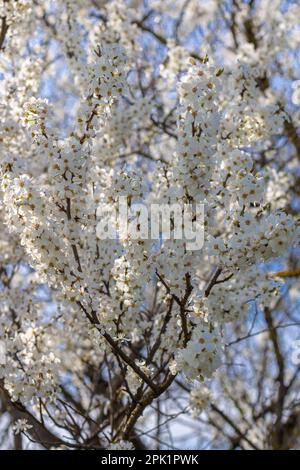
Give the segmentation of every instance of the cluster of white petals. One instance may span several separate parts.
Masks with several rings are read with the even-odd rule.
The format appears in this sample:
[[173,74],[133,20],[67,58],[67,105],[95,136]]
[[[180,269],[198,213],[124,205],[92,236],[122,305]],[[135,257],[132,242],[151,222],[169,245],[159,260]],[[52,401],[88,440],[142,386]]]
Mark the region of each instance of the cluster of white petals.
[[[271,273],[267,263],[285,256],[290,247],[299,244],[299,225],[289,192],[294,183],[297,160],[285,139],[297,140],[296,117],[300,102],[300,82],[293,77],[293,55],[300,45],[295,18],[300,12],[298,3],[287,5],[281,14],[268,0],[259,2],[256,29],[266,31],[257,44],[243,25],[251,7],[243,1],[235,15],[236,31],[244,31],[247,41],[227,35],[215,39],[220,44],[217,54],[209,25],[219,13],[218,1],[150,1],[149,13],[141,0],[82,1],[0,0],[0,17],[3,21],[3,45],[1,37],[0,111],[0,186],[1,190],[0,229],[0,339],[6,358],[0,361],[0,381],[12,401],[38,414],[38,408],[57,407],[54,424],[58,427],[69,420],[61,400],[74,394],[82,410],[110,426],[119,425],[126,430],[112,437],[109,450],[132,450],[128,427],[117,418],[107,419],[114,399],[123,413],[145,397],[151,404],[181,373],[185,383],[200,382],[191,392],[190,407],[197,416],[212,399],[203,382],[223,366],[227,324],[246,324],[250,309],[264,309],[277,299],[283,282]],[[120,198],[126,199],[130,212],[138,203],[188,205],[191,220],[195,221],[197,204],[204,204],[204,248],[189,251],[186,236],[154,239],[142,235],[138,213],[131,215],[130,223],[138,228],[136,237],[122,232],[122,222],[111,239],[98,238],[99,206],[118,212]],[[275,57],[291,83],[288,93],[292,106],[285,106],[285,98],[273,83]],[[201,50],[191,50],[200,16],[204,24]],[[23,418],[14,425],[15,433],[31,430]],[[181,19],[173,36],[164,35],[177,17]],[[286,64],[281,50],[290,50]],[[114,387],[103,386],[108,377]],[[233,55],[232,39],[238,52]]]

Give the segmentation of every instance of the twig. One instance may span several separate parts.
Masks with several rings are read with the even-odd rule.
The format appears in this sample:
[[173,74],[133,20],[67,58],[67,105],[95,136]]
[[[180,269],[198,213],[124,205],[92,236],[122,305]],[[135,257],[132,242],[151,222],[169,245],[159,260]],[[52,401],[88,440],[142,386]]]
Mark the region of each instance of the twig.
[[218,267],[213,274],[204,292],[205,297],[207,297],[209,296],[212,289],[217,282],[218,278],[222,271],[222,268]]

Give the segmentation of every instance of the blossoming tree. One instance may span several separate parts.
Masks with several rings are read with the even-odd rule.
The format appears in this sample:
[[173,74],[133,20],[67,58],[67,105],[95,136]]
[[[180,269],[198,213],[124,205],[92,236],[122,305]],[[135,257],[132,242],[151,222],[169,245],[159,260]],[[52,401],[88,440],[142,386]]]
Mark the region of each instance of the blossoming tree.
[[[299,273],[297,261],[300,138],[298,134],[300,97],[299,66],[299,3],[290,1],[147,0],[0,0],[1,185],[0,286],[0,376],[3,440],[5,446],[83,449],[119,449],[190,446],[189,442],[174,442],[172,423],[192,415],[202,430],[219,445],[244,448],[278,448],[298,446],[297,437],[288,445],[283,430],[287,423],[286,404],[297,403],[298,368],[286,359],[281,343],[293,337],[280,335],[282,330],[297,326],[297,319],[286,322],[288,315],[297,315],[295,288]],[[156,240],[124,233],[110,240],[97,237],[100,204],[117,209],[121,195],[131,207],[136,203],[188,205],[193,219],[197,204],[205,204],[205,241],[202,250],[188,250],[185,237]],[[266,398],[261,409],[268,409],[268,390],[280,388],[269,421],[265,420],[266,411],[250,424],[246,409],[236,421],[226,409],[231,398],[237,410],[243,401],[243,386],[252,398],[246,402],[250,410],[254,392]],[[258,355],[251,368],[258,379],[245,386],[245,378],[234,363]],[[274,420],[277,431],[272,438],[263,440],[255,429],[257,419],[263,420],[265,434]],[[265,347],[253,339],[266,334]],[[225,433],[224,424],[229,426],[233,434]],[[282,310],[286,297],[290,303]],[[262,332],[255,328],[263,322]]]

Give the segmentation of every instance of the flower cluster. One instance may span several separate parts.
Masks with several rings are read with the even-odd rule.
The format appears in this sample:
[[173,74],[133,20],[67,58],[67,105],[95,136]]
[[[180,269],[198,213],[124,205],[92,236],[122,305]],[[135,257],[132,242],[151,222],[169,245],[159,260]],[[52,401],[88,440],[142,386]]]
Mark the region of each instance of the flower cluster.
[[221,350],[220,333],[218,330],[217,326],[210,323],[201,322],[200,324],[196,325],[193,331],[192,336],[186,347],[187,348],[177,350],[175,357],[175,361],[171,366],[171,372],[175,375],[178,371],[183,370],[185,375],[188,380],[192,380],[199,379],[203,381],[205,377],[210,378],[219,367],[221,364]]
[[[216,1],[161,1],[121,0],[85,1],[0,1],[0,52],[1,56],[0,105],[0,340],[6,355],[0,362],[0,380],[10,400],[30,409],[39,420],[69,427],[67,440],[122,450],[132,448],[134,418],[169,386],[176,375],[202,383],[191,390],[190,408],[197,416],[212,398],[203,382],[222,366],[225,339],[232,326],[246,325],[248,312],[254,307],[259,311],[275,303],[284,283],[269,273],[269,263],[283,256],[299,239],[299,222],[295,216],[299,195],[297,187],[299,158],[299,83],[295,58],[300,42],[296,19],[300,5],[282,3],[276,14],[268,1],[246,2],[223,9]],[[170,216],[171,237],[165,237],[161,226],[156,240],[144,235],[140,203],[186,206],[190,221],[196,222],[198,204],[205,205],[205,239],[203,249],[189,250],[188,236],[174,237],[175,215]],[[113,236],[102,240],[97,231],[106,211],[119,215],[121,199],[128,205],[128,223],[135,228],[137,236],[126,233],[123,219],[115,228],[111,217],[105,218]],[[80,416],[70,425],[67,399]],[[30,431],[30,425],[22,420],[15,425],[16,433]],[[95,431],[95,423],[104,423],[101,432]],[[225,26],[233,20],[233,28]]]
[[124,441],[123,440],[113,443],[111,443],[107,448],[107,450],[134,450],[134,447],[132,443],[128,441]]

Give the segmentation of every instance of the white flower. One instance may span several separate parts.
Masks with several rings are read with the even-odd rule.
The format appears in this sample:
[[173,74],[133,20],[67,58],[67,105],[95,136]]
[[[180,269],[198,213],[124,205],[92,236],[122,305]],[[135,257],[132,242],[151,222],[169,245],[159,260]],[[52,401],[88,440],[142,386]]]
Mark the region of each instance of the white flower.
[[298,81],[293,82],[292,88],[293,88],[292,98],[292,102],[296,105],[300,105],[300,80],[296,80]]
[[211,400],[211,395],[210,391],[206,385],[202,384],[198,384],[191,390],[190,395],[189,403],[192,415],[194,417],[198,416],[209,404]]
[[13,430],[15,434],[19,434],[23,432],[25,432],[33,427],[33,426],[27,423],[29,422],[25,419],[19,419],[14,423],[13,428]]

